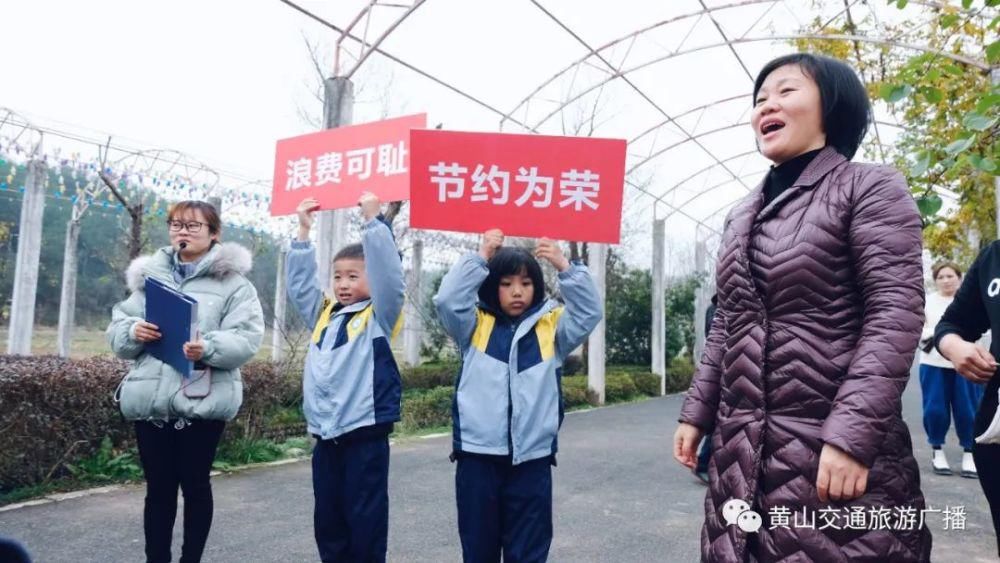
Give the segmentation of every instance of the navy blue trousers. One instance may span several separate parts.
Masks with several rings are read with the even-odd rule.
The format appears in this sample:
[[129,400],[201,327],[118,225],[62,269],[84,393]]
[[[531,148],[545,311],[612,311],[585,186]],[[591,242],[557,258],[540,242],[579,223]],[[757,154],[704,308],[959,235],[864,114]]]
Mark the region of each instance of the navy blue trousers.
[[943,446],[953,417],[960,445],[966,449],[971,449],[975,441],[974,422],[977,410],[983,396],[984,386],[967,380],[952,369],[920,364],[920,381],[923,398],[923,423],[930,444],[935,447]]
[[390,459],[388,435],[351,440],[317,440],[312,459],[315,504],[314,517],[314,532],[321,560],[325,562],[382,562],[386,560],[388,525],[388,476]]
[[697,471],[702,472],[707,472],[712,450],[711,443],[711,432],[703,440],[697,458]]
[[505,563],[540,562],[546,561],[553,534],[552,515],[552,465],[549,457],[512,465],[509,457],[458,454],[456,474],[456,491],[459,531],[465,563],[485,563],[500,562],[502,553]]

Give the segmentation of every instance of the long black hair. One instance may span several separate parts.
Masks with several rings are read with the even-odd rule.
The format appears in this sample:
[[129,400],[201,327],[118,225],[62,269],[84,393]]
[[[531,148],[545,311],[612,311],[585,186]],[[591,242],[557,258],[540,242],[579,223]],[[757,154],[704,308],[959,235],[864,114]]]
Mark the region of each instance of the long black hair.
[[849,160],[852,159],[866,134],[871,118],[871,106],[866,89],[853,69],[843,62],[833,58],[805,53],[795,53],[776,58],[765,65],[756,78],[753,90],[752,103],[756,104],[757,94],[767,76],[776,69],[788,65],[798,65],[803,73],[816,83],[820,94],[821,104],[822,126],[826,136],[826,143]]
[[495,311],[500,311],[499,296],[499,289],[501,278],[505,276],[516,275],[526,275],[531,279],[534,290],[531,308],[537,305],[545,299],[545,290],[544,279],[540,265],[531,253],[525,249],[521,248],[501,247],[488,262],[489,274],[479,289],[479,300]]

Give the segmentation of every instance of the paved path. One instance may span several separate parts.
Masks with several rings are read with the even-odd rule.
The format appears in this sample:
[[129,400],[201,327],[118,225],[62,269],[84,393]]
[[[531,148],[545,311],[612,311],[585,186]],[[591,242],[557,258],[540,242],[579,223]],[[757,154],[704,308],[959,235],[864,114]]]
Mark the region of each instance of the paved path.
[[[555,471],[555,535],[550,560],[561,562],[613,561],[618,562],[696,562],[705,488],[668,457],[668,446],[680,405],[680,396],[669,397],[568,415],[560,440],[559,466]],[[282,466],[253,469],[213,479],[216,501],[215,521],[205,556],[205,562],[317,561],[312,535],[310,463],[298,462]],[[129,486],[107,493],[0,512],[0,533],[23,540],[39,562],[134,561],[143,560],[141,518],[143,492],[141,486]],[[460,560],[453,489],[453,466],[448,462],[449,438],[442,437],[397,443],[392,449],[391,486],[390,561],[450,562]],[[919,395],[914,379],[906,393],[904,413],[913,433],[927,501],[933,507],[965,505],[968,516],[965,530],[943,531],[941,520],[931,521],[935,561],[971,563],[997,560],[987,507],[976,480],[931,475],[928,470],[929,451],[921,425]],[[961,454],[956,445],[947,450],[956,467]],[[180,543],[180,524],[175,532],[175,557]]]

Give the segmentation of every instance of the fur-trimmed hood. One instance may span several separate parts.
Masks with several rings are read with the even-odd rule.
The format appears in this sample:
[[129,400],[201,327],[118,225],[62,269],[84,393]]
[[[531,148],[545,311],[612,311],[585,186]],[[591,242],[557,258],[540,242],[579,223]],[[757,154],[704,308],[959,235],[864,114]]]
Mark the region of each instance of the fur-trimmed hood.
[[[207,266],[197,268],[204,276],[207,267],[207,274],[218,279],[222,279],[233,273],[245,275],[252,269],[252,253],[242,245],[232,242],[216,244],[205,256],[203,260],[207,261]],[[170,246],[161,248],[152,254],[138,257],[133,260],[125,271],[127,287],[133,292],[143,288],[146,277],[152,273],[154,269],[163,269],[170,272],[172,266],[174,251]]]

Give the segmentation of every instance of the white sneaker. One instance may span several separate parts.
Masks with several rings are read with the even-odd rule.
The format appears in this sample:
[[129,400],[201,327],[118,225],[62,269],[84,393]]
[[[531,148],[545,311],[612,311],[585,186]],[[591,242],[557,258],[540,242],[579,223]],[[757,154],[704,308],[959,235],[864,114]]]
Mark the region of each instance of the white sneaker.
[[933,450],[932,464],[933,472],[939,475],[951,475],[953,474],[942,448]]
[[962,460],[961,476],[968,478],[978,478],[977,470],[972,453],[970,452],[964,452]]

